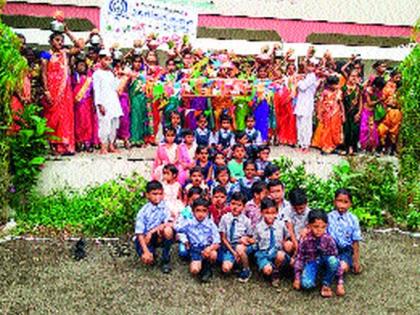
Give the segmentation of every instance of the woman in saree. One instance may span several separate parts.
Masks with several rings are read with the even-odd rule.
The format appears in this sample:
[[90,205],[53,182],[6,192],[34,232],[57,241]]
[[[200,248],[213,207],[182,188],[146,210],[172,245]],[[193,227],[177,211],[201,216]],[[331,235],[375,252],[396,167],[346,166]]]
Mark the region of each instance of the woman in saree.
[[327,77],[326,88],[322,93],[317,105],[317,110],[318,124],[312,142],[312,146],[317,147],[321,150],[323,154],[328,154],[333,152],[343,141],[343,123],[345,118],[344,114],[344,110],[342,102],[342,94],[339,88],[339,78],[336,76]]
[[149,103],[145,92],[146,76],[143,70],[143,61],[142,56],[138,55],[133,57],[132,64],[132,81],[129,87],[129,94],[131,106],[131,122],[130,126],[131,142],[133,145],[142,147],[145,146],[147,137],[151,136],[153,132],[153,128],[149,121],[149,117],[151,114],[150,101]]
[[357,151],[357,146],[359,139],[359,133],[360,125],[359,125],[362,108],[362,88],[359,83],[360,79],[359,72],[356,70],[352,70],[349,74],[346,84],[342,87],[343,99],[343,103],[346,117],[344,125],[344,148],[347,154],[352,155]]
[[74,125],[74,102],[71,84],[71,76],[69,64],[69,52],[64,47],[64,38],[63,34],[54,32],[50,37],[51,50],[47,52],[45,51],[41,53],[42,63],[42,69],[45,99],[44,104],[44,115],[47,120],[47,126],[54,130],[51,134],[50,142],[54,154],[65,155],[69,155],[74,154],[75,148]]

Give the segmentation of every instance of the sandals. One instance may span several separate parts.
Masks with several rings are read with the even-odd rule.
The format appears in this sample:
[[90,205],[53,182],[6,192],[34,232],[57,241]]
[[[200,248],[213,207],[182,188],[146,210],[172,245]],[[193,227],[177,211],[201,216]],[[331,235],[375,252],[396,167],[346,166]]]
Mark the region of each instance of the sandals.
[[331,288],[326,286],[322,286],[321,291],[321,296],[325,298],[331,298],[333,294],[333,293]]

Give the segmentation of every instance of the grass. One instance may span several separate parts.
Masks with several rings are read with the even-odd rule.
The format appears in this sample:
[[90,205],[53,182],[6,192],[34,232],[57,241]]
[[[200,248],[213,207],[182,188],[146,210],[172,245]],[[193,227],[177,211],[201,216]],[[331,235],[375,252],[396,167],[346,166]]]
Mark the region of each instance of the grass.
[[88,243],[88,258],[78,262],[74,261],[70,254],[71,243],[57,241],[46,243],[15,241],[0,245],[0,313],[5,314],[207,314],[407,314],[416,314],[420,308],[420,296],[419,291],[420,281],[420,240],[398,235],[384,235],[365,233],[365,242],[361,245],[363,272],[359,277],[351,275],[346,278],[347,295],[343,298],[322,299],[317,291],[303,293],[293,291],[290,280],[284,280],[279,289],[275,289],[255,274],[247,284],[241,284],[233,277],[223,277],[218,271],[210,284],[201,284],[189,276],[187,265],[175,259],[173,272],[169,275],[163,275],[158,268],[146,267],[140,264],[134,252],[128,257],[113,257],[111,248],[105,244]]

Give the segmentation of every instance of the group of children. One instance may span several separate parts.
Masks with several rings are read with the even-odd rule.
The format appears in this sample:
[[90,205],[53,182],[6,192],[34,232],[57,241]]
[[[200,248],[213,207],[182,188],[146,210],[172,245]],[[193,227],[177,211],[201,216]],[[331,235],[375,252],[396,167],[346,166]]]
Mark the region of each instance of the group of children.
[[152,173],[153,179],[146,185],[146,196],[149,202],[138,211],[135,226],[135,245],[142,262],[153,265],[157,260],[157,248],[162,246],[161,263],[162,272],[171,272],[171,249],[176,245],[178,254],[182,259],[189,262],[190,273],[205,282],[211,279],[213,266],[219,266],[223,274],[236,273],[240,282],[247,282],[251,276],[251,265],[256,265],[257,270],[274,285],[278,285],[280,277],[293,273],[294,277],[293,286],[296,290],[315,288],[318,274],[322,274],[321,296],[330,297],[334,294],[331,288],[333,281],[337,280],[336,295],[345,295],[343,274],[351,270],[360,273],[359,248],[361,233],[357,217],[349,212],[352,202],[351,194],[343,188],[335,193],[334,210],[327,214],[324,210],[308,209],[308,201],[304,190],[297,188],[290,191],[286,201],[284,184],[280,181],[280,169],[269,160],[270,150],[268,146],[258,144],[259,132],[254,129],[255,120],[253,116],[247,116],[247,131],[234,134],[230,130],[231,118],[223,115],[220,119],[221,131],[204,138],[206,121],[202,116],[198,118],[199,127],[195,130],[183,129],[179,137],[176,123],[180,115],[176,112],[171,117],[172,126],[165,129],[163,142],[159,144]]
[[[160,64],[158,58],[156,40],[152,39],[146,43],[147,49],[141,48],[138,44],[125,55],[116,48],[106,50],[98,43],[92,41],[93,33],[87,41],[75,39],[66,26],[65,32],[75,43],[70,49],[64,48],[64,34],[54,32],[50,38],[51,50],[40,53],[41,66],[38,76],[39,86],[32,94],[39,94],[39,88],[43,91],[40,96],[48,126],[54,130],[51,142],[53,152],[60,154],[72,154],[76,151],[93,151],[97,146],[103,153],[116,151],[116,139],[122,140],[126,148],[133,146],[157,145],[160,140],[156,135],[170,124],[171,113],[178,112],[180,120],[179,127],[195,130],[203,119],[207,120],[208,127],[215,136],[226,131],[220,124],[220,116],[225,115],[232,117],[231,130],[246,131],[246,116],[255,116],[255,128],[259,131],[262,143],[297,146],[305,153],[311,145],[326,154],[336,152],[351,155],[359,149],[375,152],[395,151],[402,117],[397,95],[401,75],[395,71],[389,75],[386,63],[378,62],[373,65],[376,73],[363,82],[363,65],[359,57],[353,55],[346,64],[338,64],[327,51],[321,59],[314,58],[315,50],[311,46],[306,56],[297,61],[293,56],[293,50],[282,54],[277,46],[270,49],[264,48],[261,54],[254,56],[240,56],[224,51],[203,52],[186,43],[170,50],[166,56],[165,67]],[[20,91],[14,99],[13,110],[18,111],[31,101],[31,96],[24,97]],[[224,95],[221,91],[230,84],[234,85],[238,80],[244,83],[244,90]],[[36,59],[31,49],[27,48],[22,50],[32,68],[36,68]],[[210,81],[216,82],[217,87],[210,91],[211,95],[203,95],[203,84]],[[197,129],[203,139],[208,136],[201,130]],[[86,42],[90,45],[88,53],[84,53]]]

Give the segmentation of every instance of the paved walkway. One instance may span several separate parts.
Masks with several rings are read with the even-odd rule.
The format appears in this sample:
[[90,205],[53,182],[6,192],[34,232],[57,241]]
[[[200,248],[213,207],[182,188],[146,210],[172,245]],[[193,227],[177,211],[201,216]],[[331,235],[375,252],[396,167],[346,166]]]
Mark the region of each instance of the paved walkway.
[[[101,155],[97,153],[90,154],[86,153],[82,153],[71,157],[51,157],[46,163],[42,172],[38,186],[39,190],[43,193],[49,193],[55,189],[63,188],[67,186],[76,189],[81,189],[91,185],[100,184],[120,176],[129,176],[134,173],[138,173],[148,179],[150,178],[151,170],[154,157],[155,148],[152,147],[144,149],[134,148],[130,150],[123,150],[118,154]],[[312,150],[304,155],[295,149],[285,146],[280,147],[272,147],[271,158],[274,159],[283,156],[290,158],[296,166],[304,161],[306,170],[321,177],[326,178],[331,172],[333,166],[339,164],[344,158],[336,155],[321,156],[318,150]]]

